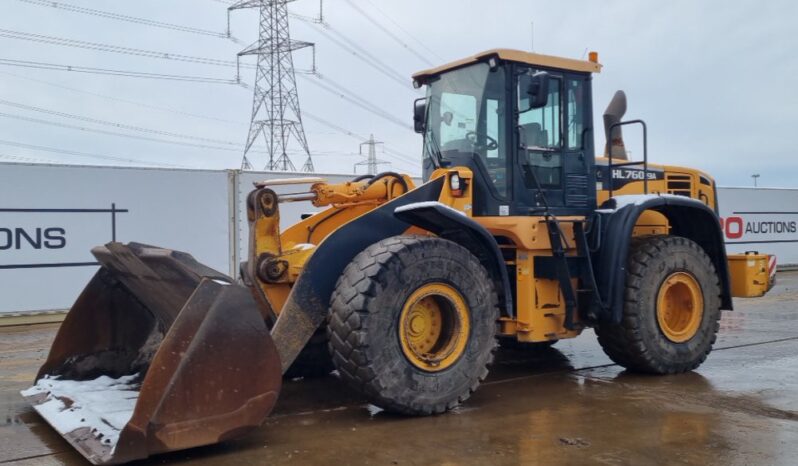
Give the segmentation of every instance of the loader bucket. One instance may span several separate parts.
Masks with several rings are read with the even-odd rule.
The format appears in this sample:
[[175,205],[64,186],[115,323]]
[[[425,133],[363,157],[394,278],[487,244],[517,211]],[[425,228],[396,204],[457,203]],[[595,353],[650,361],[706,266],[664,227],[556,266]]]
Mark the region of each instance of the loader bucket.
[[92,464],[119,464],[154,454],[215,443],[237,436],[261,425],[275,404],[281,384],[280,360],[260,311],[248,289],[234,283],[230,278],[198,263],[189,254],[138,244],[110,243],[92,250],[101,266],[66,317],[32,388],[22,392],[38,412]]

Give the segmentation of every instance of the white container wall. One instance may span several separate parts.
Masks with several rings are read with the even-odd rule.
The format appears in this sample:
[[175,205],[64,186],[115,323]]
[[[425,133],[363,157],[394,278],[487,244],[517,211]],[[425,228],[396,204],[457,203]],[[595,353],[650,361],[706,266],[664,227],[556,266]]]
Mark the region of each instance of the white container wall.
[[222,271],[229,269],[230,228],[226,220],[228,209],[228,177],[225,171],[202,171],[2,164],[0,168],[0,312],[42,311],[68,308],[97,269],[90,248],[114,240],[122,242],[136,241],[191,252],[198,260]]
[[[246,196],[253,188],[253,182],[266,179],[306,177],[310,175],[267,172],[216,171],[63,166],[30,164],[0,164],[0,314],[68,309],[98,268],[90,248],[113,240],[124,242],[135,241],[188,252],[207,265],[227,274],[237,275],[239,262],[246,257],[248,230],[246,216]],[[780,264],[798,264],[798,189],[719,188],[720,209],[729,252],[757,251],[777,255]],[[281,224],[284,228],[296,222],[301,214],[318,211],[308,202],[281,204]],[[309,184],[275,187],[278,193],[306,191]],[[355,175],[313,175],[334,182],[348,181]]]

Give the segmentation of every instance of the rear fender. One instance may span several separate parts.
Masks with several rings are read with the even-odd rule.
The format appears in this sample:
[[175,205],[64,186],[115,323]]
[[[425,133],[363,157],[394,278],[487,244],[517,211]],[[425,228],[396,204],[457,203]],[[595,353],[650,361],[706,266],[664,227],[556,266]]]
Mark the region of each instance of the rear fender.
[[648,209],[664,214],[671,226],[670,235],[686,237],[701,246],[711,259],[717,271],[721,287],[721,309],[732,310],[731,288],[724,239],[717,213],[700,201],[683,196],[650,194],[652,195],[641,195],[617,196],[607,201],[597,212],[601,217],[602,233],[601,248],[594,266],[600,292],[605,304],[604,319],[608,319],[612,322],[620,322],[623,305],[623,295],[626,283],[626,263],[634,227],[641,214]]

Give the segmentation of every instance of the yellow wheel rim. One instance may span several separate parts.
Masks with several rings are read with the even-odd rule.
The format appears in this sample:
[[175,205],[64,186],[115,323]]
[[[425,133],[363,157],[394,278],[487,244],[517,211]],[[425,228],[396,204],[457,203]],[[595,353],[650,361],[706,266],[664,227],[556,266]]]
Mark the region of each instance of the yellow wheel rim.
[[697,333],[702,320],[704,308],[703,295],[700,286],[694,276],[685,272],[676,272],[667,277],[659,289],[657,300],[657,319],[660,330],[670,340],[677,343],[687,342]]
[[453,365],[465,351],[470,330],[470,323],[468,309],[465,300],[457,290],[447,284],[439,283],[431,283],[422,286],[413,292],[406,301],[401,312],[398,331],[402,350],[406,358],[417,368],[430,372],[441,371]]

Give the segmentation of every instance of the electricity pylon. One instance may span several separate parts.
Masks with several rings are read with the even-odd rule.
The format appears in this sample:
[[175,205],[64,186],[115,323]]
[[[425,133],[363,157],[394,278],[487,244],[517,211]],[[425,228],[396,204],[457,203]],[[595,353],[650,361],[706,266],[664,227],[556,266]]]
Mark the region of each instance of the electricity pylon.
[[266,170],[297,171],[287,152],[288,140],[294,138],[308,157],[303,167],[304,171],[313,171],[313,164],[302,122],[294,68],[292,52],[308,47],[314,47],[313,43],[290,39],[287,3],[294,0],[239,0],[228,8],[228,12],[234,10],[248,8],[260,8],[259,39],[254,43],[240,52],[237,56],[257,55],[257,62],[250,127],[242,160],[242,169],[252,165],[246,156],[259,136],[263,134],[269,156]]

